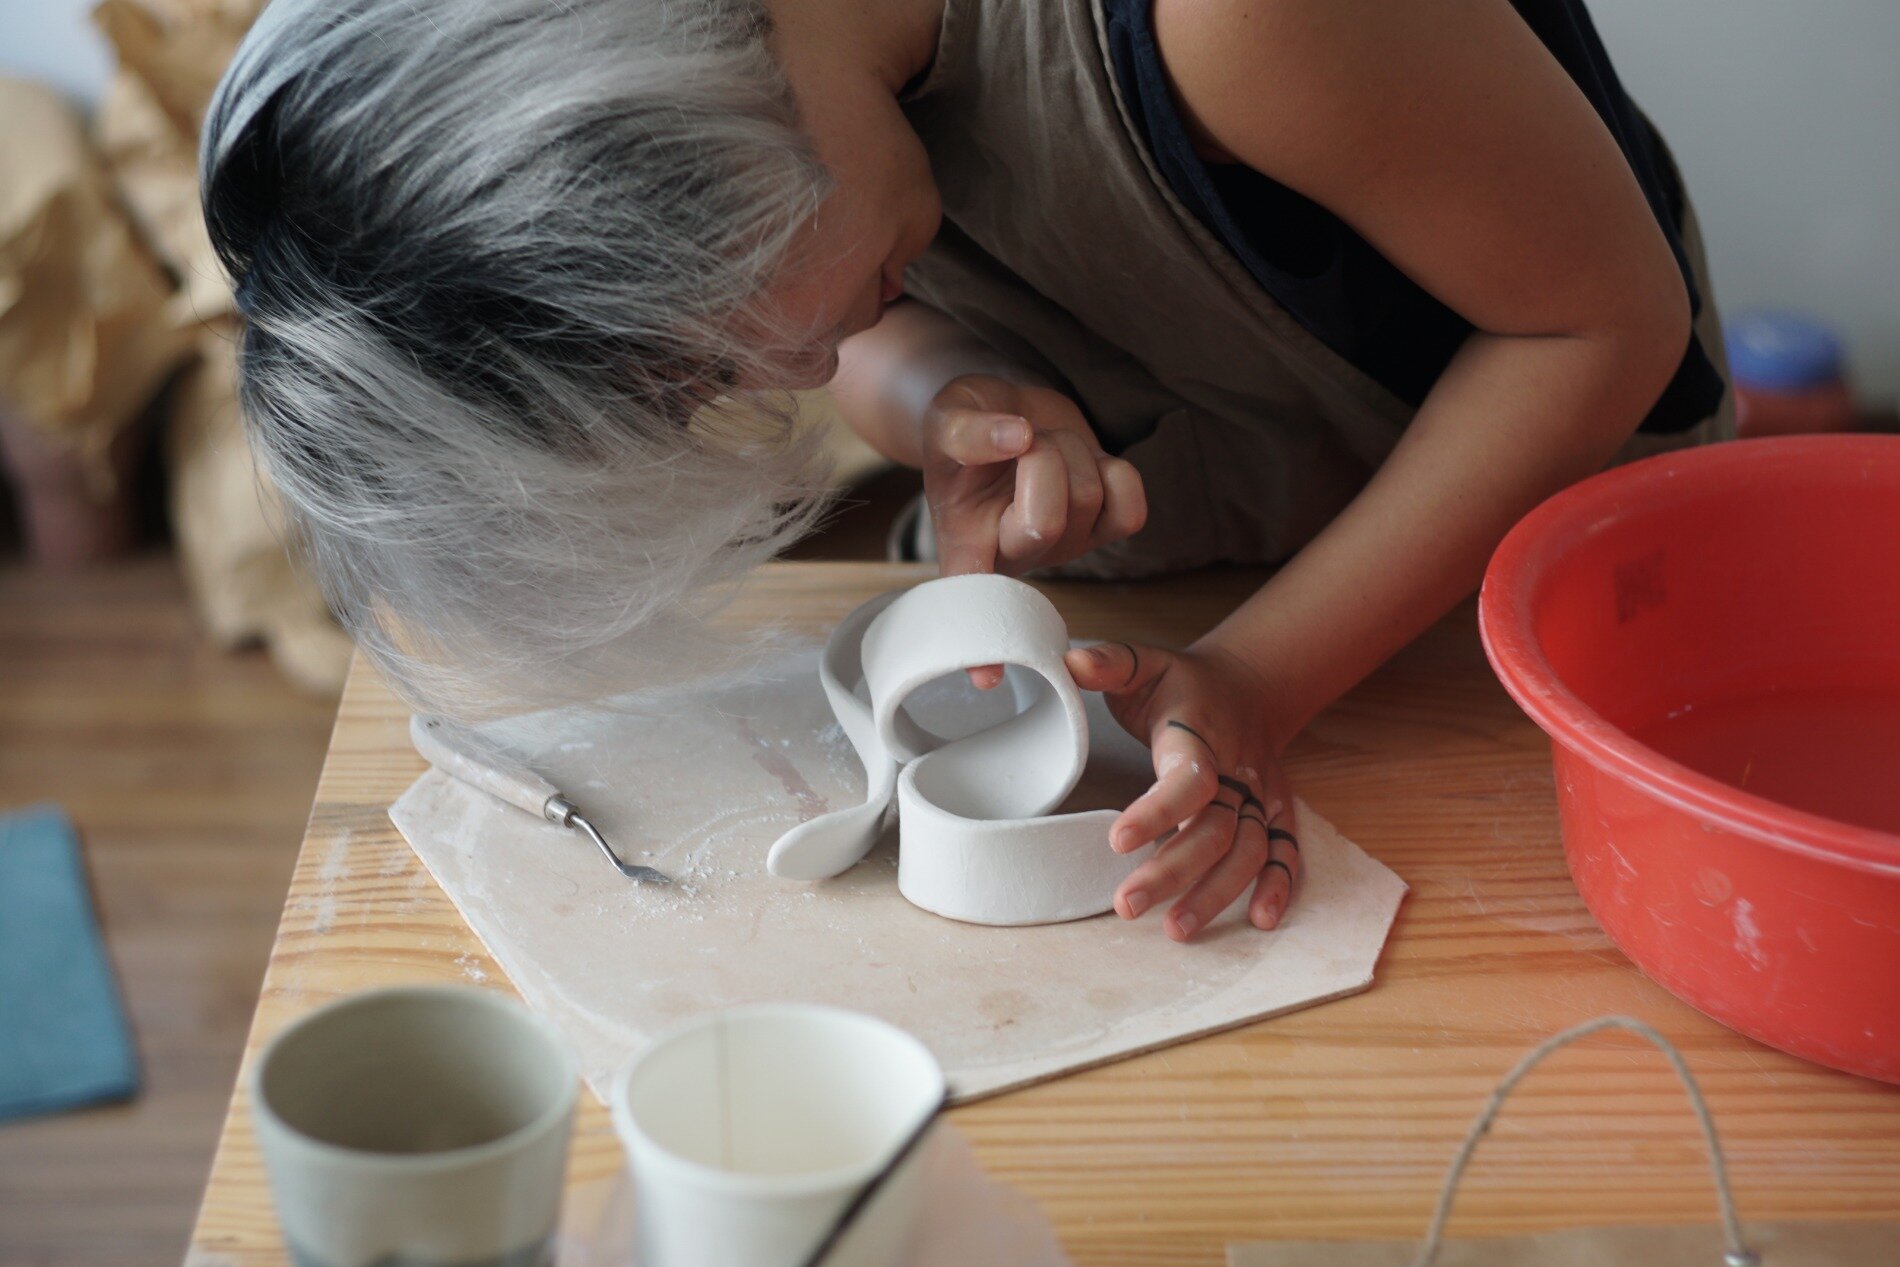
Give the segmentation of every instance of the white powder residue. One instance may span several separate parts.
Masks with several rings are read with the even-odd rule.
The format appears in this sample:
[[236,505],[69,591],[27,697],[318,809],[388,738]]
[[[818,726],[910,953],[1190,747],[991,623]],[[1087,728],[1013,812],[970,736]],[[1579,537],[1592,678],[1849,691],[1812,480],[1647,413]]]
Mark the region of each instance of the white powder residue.
[[1768,956],[1761,944],[1761,932],[1754,918],[1751,904],[1746,898],[1738,898],[1734,901],[1732,919],[1736,934],[1736,948],[1757,970],[1768,967]]
[[334,926],[338,905],[336,887],[347,872],[349,850],[353,834],[349,827],[338,828],[327,846],[318,874],[318,891],[315,901],[308,906],[314,910],[312,922],[313,930],[320,935],[328,934]]

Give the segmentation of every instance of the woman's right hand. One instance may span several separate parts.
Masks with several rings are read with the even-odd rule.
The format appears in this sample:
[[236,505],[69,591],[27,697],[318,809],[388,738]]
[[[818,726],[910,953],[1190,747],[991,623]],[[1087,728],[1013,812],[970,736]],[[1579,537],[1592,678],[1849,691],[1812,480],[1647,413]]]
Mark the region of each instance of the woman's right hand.
[[967,374],[950,381],[936,394],[924,418],[921,436],[925,492],[937,538],[941,573],[946,576],[977,572],[1015,574],[1067,562],[1094,549],[1131,536],[1145,524],[1147,509],[1141,478],[1131,464],[1105,453],[1076,404],[1057,390],[1014,383],[989,374]]

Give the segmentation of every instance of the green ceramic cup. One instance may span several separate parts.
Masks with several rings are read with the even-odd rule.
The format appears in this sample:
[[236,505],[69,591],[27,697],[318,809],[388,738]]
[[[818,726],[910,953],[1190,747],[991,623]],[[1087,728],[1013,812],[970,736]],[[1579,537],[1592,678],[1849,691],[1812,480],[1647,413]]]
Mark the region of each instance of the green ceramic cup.
[[577,1061],[563,1035],[523,1006],[494,992],[466,988],[418,986],[368,991],[325,1006],[298,1020],[274,1039],[257,1060],[250,1081],[252,1115],[285,1239],[297,1267],[542,1267],[551,1263],[578,1081]]

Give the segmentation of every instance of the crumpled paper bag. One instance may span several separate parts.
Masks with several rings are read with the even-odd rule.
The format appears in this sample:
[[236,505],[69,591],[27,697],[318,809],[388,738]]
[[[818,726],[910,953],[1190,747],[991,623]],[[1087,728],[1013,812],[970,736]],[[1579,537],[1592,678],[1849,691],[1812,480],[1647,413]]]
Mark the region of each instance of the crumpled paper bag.
[[195,139],[217,83],[242,37],[263,7],[263,0],[103,0],[93,10],[93,21],[113,46],[122,67],[141,79],[179,131]]
[[77,114],[48,87],[0,78],[0,282],[0,394],[45,447],[69,453],[79,462],[97,499],[104,502],[116,489],[109,453],[115,438],[138,417],[190,350],[191,337],[163,315],[173,286],[136,238],[92,152]]
[[229,647],[262,640],[285,677],[314,693],[335,694],[347,672],[352,647],[326,608],[319,588],[284,549],[284,529],[274,494],[258,470],[244,433],[235,395],[235,303],[202,221],[197,176],[197,136],[217,81],[263,0],[105,0],[94,9],[94,21],[115,48],[121,65],[98,110],[92,137],[137,228],[177,280],[163,319],[189,337],[200,358],[181,380],[171,403],[166,436],[170,515],[181,564],[201,619],[215,639]]
[[302,688],[325,695],[340,691],[353,646],[331,617],[318,587],[284,549],[284,529],[274,495],[259,473],[244,434],[236,393],[236,328],[227,322],[207,327],[200,340],[200,360],[179,383],[166,436],[171,520],[186,578],[201,616],[214,637],[227,647],[262,639],[280,670]]
[[94,118],[94,142],[138,231],[178,281],[177,288],[168,301],[164,320],[184,330],[233,313],[235,306],[231,290],[213,250],[200,209],[194,145],[159,106],[143,79],[122,70],[111,82]]
[[235,305],[202,223],[197,184],[197,140],[214,85],[261,6],[261,0],[105,0],[94,11],[94,21],[118,54],[121,66],[99,107],[93,137],[141,233],[181,283],[170,317],[182,327],[228,315]]

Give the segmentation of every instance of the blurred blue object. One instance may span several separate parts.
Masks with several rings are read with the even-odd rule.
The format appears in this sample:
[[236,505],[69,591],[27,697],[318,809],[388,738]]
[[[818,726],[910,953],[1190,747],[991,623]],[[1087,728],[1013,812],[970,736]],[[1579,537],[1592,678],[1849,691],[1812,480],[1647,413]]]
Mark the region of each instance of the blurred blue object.
[[1732,374],[1738,385],[1770,391],[1797,392],[1836,382],[1842,377],[1844,356],[1841,338],[1832,327],[1813,317],[1790,311],[1758,310],[1725,318],[1725,344]]
[[129,1097],[138,1090],[138,1069],[130,1032],[96,920],[77,841],[66,815],[56,808],[45,807],[0,817],[0,1121]]

